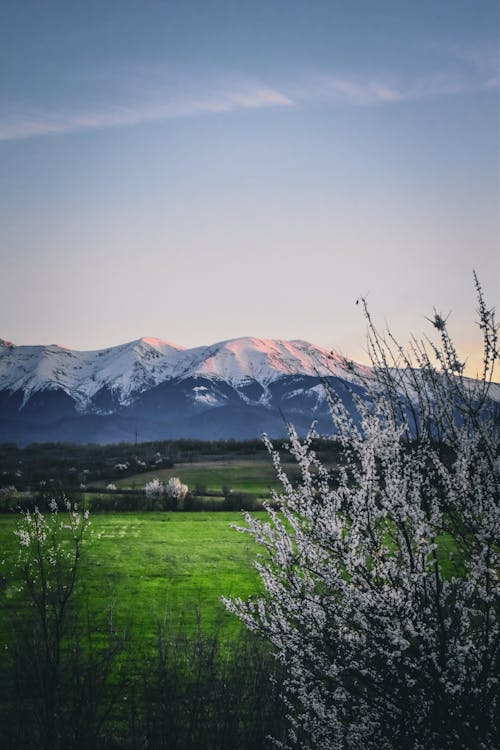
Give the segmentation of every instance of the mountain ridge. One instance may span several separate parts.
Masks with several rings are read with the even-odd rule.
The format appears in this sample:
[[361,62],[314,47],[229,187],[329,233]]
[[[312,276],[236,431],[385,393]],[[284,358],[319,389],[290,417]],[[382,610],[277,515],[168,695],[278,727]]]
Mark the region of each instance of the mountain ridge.
[[123,344],[99,350],[77,350],[55,345],[9,345],[0,349],[0,390],[24,391],[24,404],[35,392],[60,388],[74,399],[80,410],[86,410],[94,396],[104,387],[113,391],[115,399],[123,406],[131,403],[138,394],[167,380],[182,380],[194,376],[223,380],[236,388],[254,380],[264,387],[285,375],[301,375],[327,377],[340,374],[342,357],[335,353],[301,340],[261,339],[250,337],[230,339],[205,346],[186,348],[152,337],[144,337]]
[[[371,368],[354,363],[347,369],[342,355],[299,339],[289,340],[243,337],[192,348],[184,348],[163,339],[145,337],[101,350],[80,351],[54,345],[17,346],[0,339],[0,442],[11,441],[20,443],[67,440],[74,442],[113,442],[134,440],[138,432],[143,440],[188,438],[211,439],[250,439],[266,433],[273,437],[285,436],[290,421],[302,435],[315,420],[320,434],[329,434],[332,428],[325,384],[340,397],[355,419],[352,391],[365,398],[365,391],[358,381],[370,376]],[[493,383],[491,397],[500,402],[500,386]]]
[[101,350],[80,351],[54,345],[14,345],[1,342],[0,349],[0,441],[28,442],[54,440],[71,440],[75,442],[112,442],[132,439],[138,431],[144,440],[165,438],[242,439],[259,436],[265,431],[274,436],[286,434],[286,420],[293,421],[301,432],[306,431],[315,417],[327,431],[328,410],[322,381],[327,380],[341,388],[348,375],[342,370],[342,356],[305,341],[241,337],[194,348],[184,348],[163,339],[145,337]]

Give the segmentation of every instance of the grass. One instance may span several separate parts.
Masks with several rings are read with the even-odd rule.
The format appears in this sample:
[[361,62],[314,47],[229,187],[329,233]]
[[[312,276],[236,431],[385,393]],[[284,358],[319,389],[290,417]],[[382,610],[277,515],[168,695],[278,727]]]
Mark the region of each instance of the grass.
[[[241,513],[220,512],[208,513],[131,512],[111,514],[93,514],[92,519],[93,537],[86,542],[80,570],[80,580],[83,584],[90,611],[101,615],[112,608],[114,623],[130,628],[132,638],[147,645],[153,643],[159,623],[163,623],[168,631],[192,633],[197,629],[199,619],[204,632],[211,632],[217,624],[222,638],[230,638],[240,630],[240,621],[227,613],[219,600],[220,595],[245,597],[259,591],[259,580],[252,564],[258,550],[251,537],[237,532],[230,527],[230,523],[241,523]],[[17,550],[18,541],[14,534],[16,519],[11,516],[0,516],[0,546],[7,570]]]
[[[270,460],[264,461],[237,459],[239,460],[220,460],[178,464],[174,468],[154,470],[120,479],[115,480],[116,488],[143,488],[146,483],[155,477],[164,482],[173,476],[179,477],[181,481],[189,486],[193,492],[197,486],[202,486],[210,491],[222,493],[224,486],[234,491],[247,493],[260,498],[269,497],[272,490],[280,491],[281,485],[276,478],[276,471]],[[296,464],[285,465],[285,467],[290,475],[297,472]]]
[[[135,642],[153,645],[159,623],[164,624],[166,632],[194,634],[199,626],[207,634],[217,629],[222,639],[230,639],[239,632],[241,625],[235,617],[228,614],[219,600],[220,595],[246,597],[260,591],[260,582],[252,563],[260,551],[251,536],[236,532],[229,524],[242,524],[241,512],[176,512],[118,512],[92,515],[93,536],[86,541],[80,569],[80,602],[88,604],[90,613],[103,616],[112,610],[114,623],[129,630]],[[2,575],[5,592],[15,597],[15,582],[12,578],[11,565],[20,543],[14,534],[17,518],[12,515],[0,515],[0,570],[0,593]],[[445,577],[460,573],[460,556],[451,539],[444,534],[439,541],[439,558]],[[197,464],[192,470],[204,470]]]

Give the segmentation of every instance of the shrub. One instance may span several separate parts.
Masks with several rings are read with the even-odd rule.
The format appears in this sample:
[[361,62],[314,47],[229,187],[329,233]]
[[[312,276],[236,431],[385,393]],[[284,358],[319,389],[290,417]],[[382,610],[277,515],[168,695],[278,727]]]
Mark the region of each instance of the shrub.
[[408,351],[376,331],[368,314],[369,348],[374,368],[368,375],[349,365],[351,375],[363,388],[363,395],[356,398],[358,417],[354,420],[333,393],[329,393],[334,430],[343,447],[344,461],[334,477],[312,449],[312,436],[301,442],[291,427],[289,449],[300,469],[300,481],[293,485],[281,468],[279,455],[268,441],[284,491],[264,522],[246,514],[246,529],[266,551],[257,566],[267,595],[248,600],[225,600],[226,605],[251,629],[268,638],[285,670],[282,698],[288,712],[289,734],[282,747],[313,747],[317,750],[397,750],[489,749],[498,745],[496,716],[499,657],[499,476],[498,405],[488,397],[497,349],[497,326],[477,284],[484,357],[482,379],[474,381],[467,379],[443,317],[436,312],[431,322],[440,335],[440,344],[413,341]]

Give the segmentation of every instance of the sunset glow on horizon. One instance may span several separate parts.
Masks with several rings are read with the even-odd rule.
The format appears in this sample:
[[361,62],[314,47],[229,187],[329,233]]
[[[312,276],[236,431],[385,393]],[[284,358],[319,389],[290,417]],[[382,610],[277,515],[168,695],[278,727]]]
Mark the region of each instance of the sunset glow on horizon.
[[450,316],[450,328],[473,376],[481,368],[472,269],[476,269],[490,307],[499,300],[500,249],[498,4],[487,1],[351,2],[265,0],[244,4],[210,0],[188,3],[83,2],[3,2],[0,29],[2,92],[0,107],[0,223],[1,255],[0,336],[17,344],[64,343],[77,349],[98,349],[152,335],[186,348],[244,336],[288,340],[301,339],[364,362],[364,320],[356,300],[364,295],[381,330],[387,323],[402,342],[432,331],[426,319],[435,307]]

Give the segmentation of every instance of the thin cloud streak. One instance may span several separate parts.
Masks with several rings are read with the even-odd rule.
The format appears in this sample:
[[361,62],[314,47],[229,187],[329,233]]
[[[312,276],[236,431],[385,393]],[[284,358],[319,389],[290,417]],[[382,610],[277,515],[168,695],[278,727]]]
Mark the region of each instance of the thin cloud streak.
[[0,124],[0,141],[18,140],[34,137],[75,132],[92,129],[101,129],[131,126],[139,124],[191,116],[206,113],[225,113],[245,109],[256,109],[289,106],[293,105],[293,100],[273,88],[265,87],[256,87],[245,90],[224,92],[186,99],[172,99],[143,102],[132,105],[115,105],[110,107],[84,111],[75,111],[63,110],[46,112],[41,110],[7,116]]
[[388,80],[378,79],[368,80],[356,77],[341,77],[329,75],[314,75],[295,86],[290,86],[289,92],[295,101],[316,101],[335,106],[371,106],[402,102],[416,101],[445,96],[454,96],[498,89],[499,84],[498,77],[492,75],[479,78],[447,72],[417,77],[411,80]]
[[130,126],[204,114],[229,112],[321,103],[331,106],[379,106],[446,96],[466,95],[477,92],[498,90],[499,84],[497,70],[491,69],[467,73],[445,72],[403,80],[322,74],[313,74],[277,87],[270,87],[253,83],[237,84],[229,88],[210,89],[208,93],[194,93],[190,96],[168,93],[160,89],[156,92],[150,92],[147,101],[136,100],[132,103],[98,107],[77,111],[72,109],[17,111],[0,118],[0,142],[74,132]]

